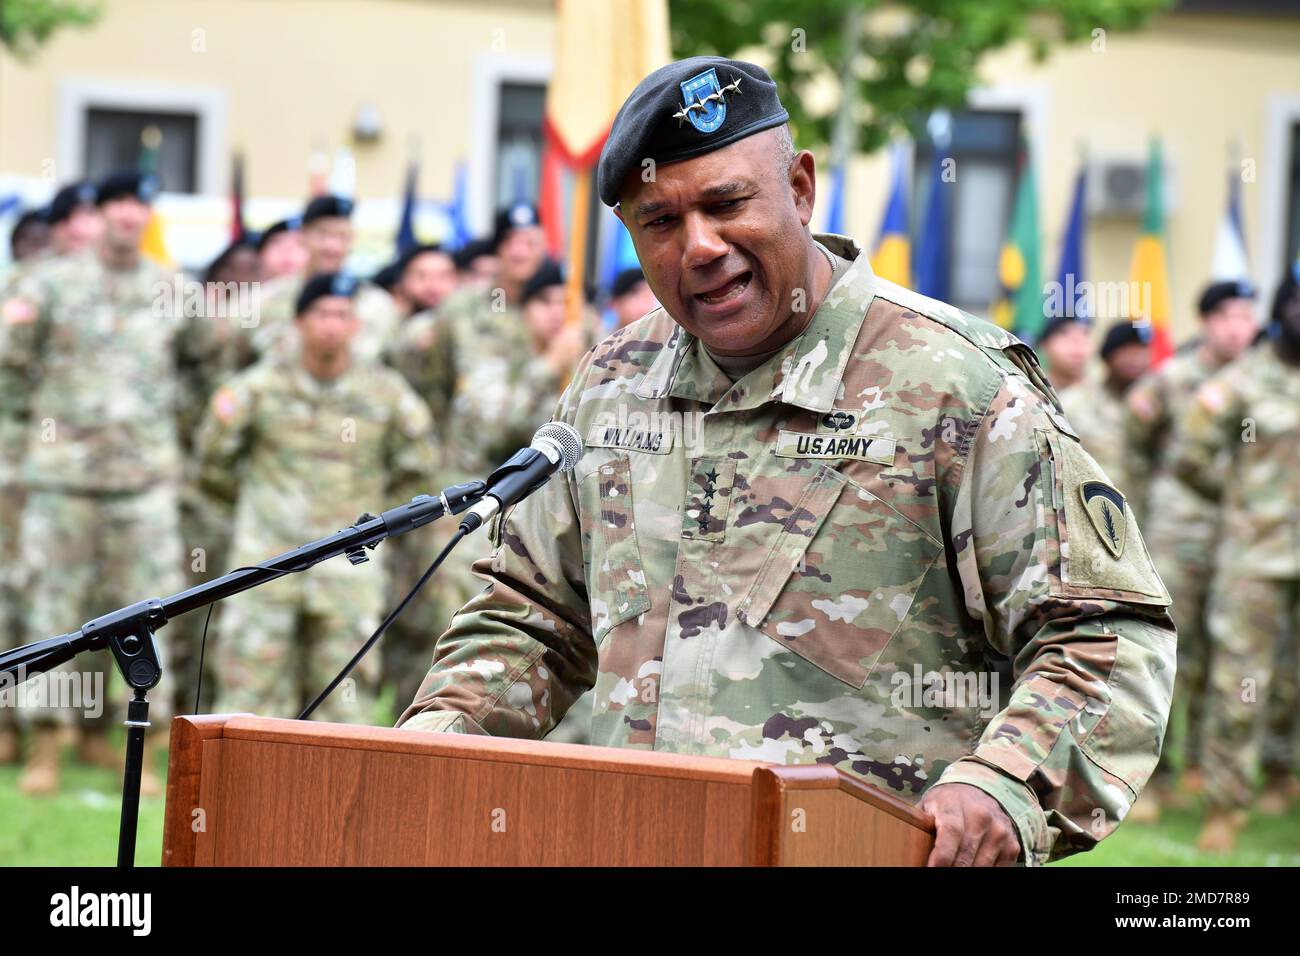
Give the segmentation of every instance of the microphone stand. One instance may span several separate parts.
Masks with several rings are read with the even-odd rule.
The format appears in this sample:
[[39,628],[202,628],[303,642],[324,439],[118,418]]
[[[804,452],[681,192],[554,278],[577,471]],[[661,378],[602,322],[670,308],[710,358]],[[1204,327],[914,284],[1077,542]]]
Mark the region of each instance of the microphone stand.
[[145,733],[149,727],[147,691],[157,685],[162,674],[153,634],[172,618],[343,554],[354,565],[368,561],[367,549],[373,550],[385,538],[406,533],[449,514],[460,514],[482,498],[488,485],[482,480],[452,486],[436,496],[421,495],[376,517],[364,513],[353,526],[284,553],[258,566],[243,568],[165,598],[140,601],[94,619],[75,631],[0,653],[0,676],[16,677],[18,683],[52,669],[82,653],[109,648],[132,694],[126,719],[127,739],[117,866],[130,869],[134,863]]

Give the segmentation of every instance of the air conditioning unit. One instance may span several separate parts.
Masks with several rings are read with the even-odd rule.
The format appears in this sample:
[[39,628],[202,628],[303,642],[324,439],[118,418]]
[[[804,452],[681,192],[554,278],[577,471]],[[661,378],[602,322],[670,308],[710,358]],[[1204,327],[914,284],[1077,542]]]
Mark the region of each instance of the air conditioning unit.
[[[1098,218],[1140,218],[1145,210],[1147,183],[1147,160],[1144,155],[1117,157],[1098,157],[1089,161],[1087,189],[1089,215]],[[1173,177],[1166,156],[1164,174],[1164,211],[1167,216],[1172,210],[1174,194],[1172,187]]]

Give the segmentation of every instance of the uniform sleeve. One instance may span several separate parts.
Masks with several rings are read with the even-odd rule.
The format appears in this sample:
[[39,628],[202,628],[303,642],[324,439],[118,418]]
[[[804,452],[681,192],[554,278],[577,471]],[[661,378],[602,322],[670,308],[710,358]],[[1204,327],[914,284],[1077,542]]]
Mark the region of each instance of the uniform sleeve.
[[405,501],[417,495],[430,493],[435,464],[432,421],[428,407],[412,390],[400,381],[395,412],[391,420],[385,452],[388,487],[387,500]]
[[1013,682],[1006,707],[990,719],[972,754],[952,763],[938,782],[973,784],[997,800],[1016,824],[1027,864],[1040,864],[1093,846],[1122,820],[1156,765],[1167,720],[1175,667],[1175,631],[1167,612],[1169,598],[1151,563],[1132,514],[1120,509],[1123,499],[1104,490],[1114,487],[1041,395],[1018,378],[1006,378],[976,426],[954,505],[952,536],[967,609],[983,626],[990,649],[1011,659]]
[[390,357],[390,364],[400,372],[428,405],[435,422],[444,432],[456,384],[455,340],[448,317],[440,313],[412,318],[404,323],[399,334],[399,340]]
[[212,394],[217,386],[225,351],[229,348],[227,335],[222,332],[231,326],[226,318],[214,316],[178,317],[175,356],[178,381],[177,422],[179,436],[184,448],[188,449],[192,447]]
[[1229,375],[1218,375],[1204,382],[1194,395],[1182,417],[1175,425],[1170,456],[1172,469],[1177,478],[1199,495],[1211,501],[1219,501],[1223,492],[1223,461],[1234,441],[1240,439],[1242,409]]
[[53,291],[37,276],[29,273],[12,284],[0,297],[0,455],[8,467],[16,467],[23,454],[31,418],[31,400],[38,381],[53,302]]
[[[473,571],[490,585],[456,614],[435,647],[432,666],[415,699],[397,722],[406,729],[452,731],[538,739],[554,727],[577,699],[596,682],[597,654],[592,634],[584,573],[582,539],[571,474],[555,478],[508,512],[493,528],[494,549],[491,557],[476,562]],[[572,386],[561,401],[555,417],[573,424],[575,391]],[[583,380],[584,364],[574,382]]]
[[209,401],[208,409],[196,436],[194,455],[194,473],[196,490],[208,505],[219,510],[230,510],[237,500],[242,462],[250,447],[256,410],[256,395],[248,376],[242,374],[216,390]]

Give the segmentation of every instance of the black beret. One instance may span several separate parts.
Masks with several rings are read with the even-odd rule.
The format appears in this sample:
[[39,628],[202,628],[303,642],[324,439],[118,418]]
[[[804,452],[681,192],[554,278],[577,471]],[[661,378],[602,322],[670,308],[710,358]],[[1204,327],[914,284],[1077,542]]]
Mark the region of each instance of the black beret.
[[154,175],[134,170],[123,170],[111,174],[101,181],[97,187],[97,204],[101,205],[109,201],[127,197],[134,198],[143,203],[150,205],[159,192],[159,183]]
[[87,180],[65,186],[56,193],[48,206],[48,220],[52,225],[67,220],[77,206],[92,206],[96,204],[97,196],[95,185]]
[[1091,324],[1088,320],[1079,316],[1061,315],[1053,318],[1046,324],[1039,334],[1035,343],[1036,347],[1041,347],[1051,336],[1061,331],[1071,324],[1076,324],[1086,329]]
[[454,260],[458,269],[465,272],[470,266],[474,259],[484,256],[495,256],[495,245],[491,239],[485,238],[470,240],[455,253]]
[[612,283],[610,293],[611,298],[618,298],[631,292],[639,284],[646,281],[642,269],[634,267],[620,271],[615,277]]
[[1207,315],[1225,301],[1235,298],[1254,300],[1257,295],[1255,287],[1249,282],[1244,280],[1214,282],[1206,287],[1199,299],[1198,308],[1199,313],[1203,316]]
[[257,252],[261,253],[272,238],[280,234],[299,230],[301,226],[301,218],[297,216],[277,221],[266,229],[256,239]]
[[521,295],[521,303],[527,303],[530,299],[551,287],[565,285],[565,279],[562,269],[555,261],[547,259],[534,275],[525,283]]
[[342,296],[352,299],[358,289],[358,280],[349,273],[323,273],[312,276],[304,285],[296,300],[296,315],[300,316],[306,312],[317,299],[328,296]]
[[711,56],[676,61],[650,74],[639,83],[617,113],[598,162],[598,194],[607,206],[617,205],[620,186],[628,173],[640,169],[645,158],[662,165],[699,156],[751,135],[786,123],[790,117],[778,98],[776,85],[765,70],[752,63]]
[[306,225],[320,218],[335,217],[350,218],[353,208],[353,202],[350,198],[334,195],[326,195],[316,197],[310,200],[300,218],[301,225]]
[[415,246],[403,254],[394,262],[397,272],[397,278],[400,279],[412,262],[420,255],[431,253],[441,254],[450,257],[450,253],[438,244],[424,244]]
[[1131,344],[1148,345],[1152,340],[1152,329],[1149,322],[1135,322],[1127,320],[1119,320],[1110,327],[1105,336],[1099,353],[1103,359],[1108,358],[1111,353],[1124,346]]
[[538,226],[540,222],[536,207],[526,202],[517,202],[498,211],[495,219],[492,243],[494,249],[502,243],[512,229]]

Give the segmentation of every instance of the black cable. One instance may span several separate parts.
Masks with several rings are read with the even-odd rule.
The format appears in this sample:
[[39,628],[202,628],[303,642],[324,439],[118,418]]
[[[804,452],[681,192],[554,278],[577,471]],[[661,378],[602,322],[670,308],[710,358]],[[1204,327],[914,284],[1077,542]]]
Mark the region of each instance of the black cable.
[[403,611],[410,602],[418,593],[459,541],[466,535],[466,531],[458,529],[456,533],[420,578],[414,586],[381,623],[375,631],[344,668],[330,683],[303,711],[297,719],[302,720],[308,719],[315,710],[346,677],[373,647],[391,624]]

